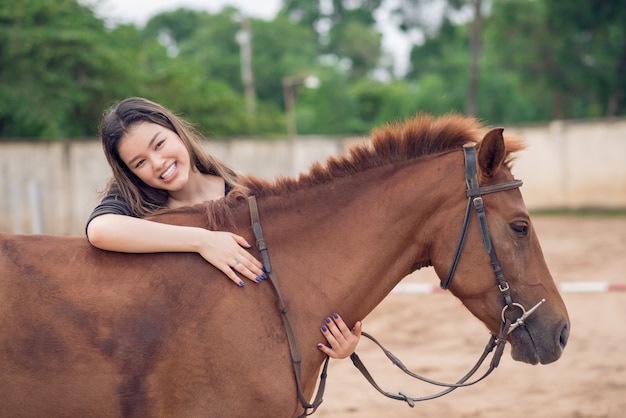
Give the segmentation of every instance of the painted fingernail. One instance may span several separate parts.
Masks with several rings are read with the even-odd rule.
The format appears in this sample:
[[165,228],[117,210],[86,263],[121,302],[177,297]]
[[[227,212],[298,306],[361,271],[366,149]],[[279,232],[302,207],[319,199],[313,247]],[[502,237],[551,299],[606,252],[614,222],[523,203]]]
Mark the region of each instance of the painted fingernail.
[[336,313],[333,313],[333,317],[336,319],[340,318],[338,317],[340,316]]
[[328,330],[326,326],[322,326],[321,328],[323,332],[327,332]]
[[240,281],[239,284],[240,287],[244,287],[245,283],[242,281]]
[[255,280],[259,283],[263,282],[261,281],[263,280],[259,277],[255,277],[257,278]]
[[317,348],[320,349],[322,348],[322,344],[317,344]]
[[267,273],[268,272],[265,266],[263,264],[262,269],[263,271]]
[[261,277],[264,279],[267,279],[268,277],[264,272]]
[[331,321],[329,317],[326,317],[325,320],[326,323],[330,323]]

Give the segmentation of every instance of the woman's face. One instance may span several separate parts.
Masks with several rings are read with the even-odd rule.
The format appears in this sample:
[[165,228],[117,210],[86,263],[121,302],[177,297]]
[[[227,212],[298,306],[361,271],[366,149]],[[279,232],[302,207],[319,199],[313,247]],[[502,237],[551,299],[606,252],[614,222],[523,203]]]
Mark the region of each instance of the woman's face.
[[133,125],[121,139],[118,145],[118,151],[121,158],[131,171],[139,177],[143,182],[152,187],[170,192],[179,191],[185,187],[189,180],[191,169],[190,156],[181,139],[176,133],[160,125],[148,122],[141,122]]

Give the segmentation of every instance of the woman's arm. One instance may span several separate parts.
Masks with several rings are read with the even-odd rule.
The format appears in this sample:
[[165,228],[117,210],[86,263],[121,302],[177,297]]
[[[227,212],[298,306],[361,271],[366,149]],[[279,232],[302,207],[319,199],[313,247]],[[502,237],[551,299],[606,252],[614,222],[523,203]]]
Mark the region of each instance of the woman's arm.
[[202,228],[164,224],[134,217],[109,213],[101,215],[91,219],[87,227],[87,235],[90,243],[96,247],[105,250],[130,253],[176,252],[195,252],[226,274],[232,281],[241,286],[245,283],[238,277],[235,271],[253,281],[259,282],[264,275],[261,263],[245,249],[251,246],[243,237],[229,232],[207,230]]

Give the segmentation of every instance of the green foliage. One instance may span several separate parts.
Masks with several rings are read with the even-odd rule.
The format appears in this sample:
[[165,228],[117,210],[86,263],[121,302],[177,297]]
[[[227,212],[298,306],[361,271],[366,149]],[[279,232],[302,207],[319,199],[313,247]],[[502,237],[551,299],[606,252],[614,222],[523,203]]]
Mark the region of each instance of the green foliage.
[[573,103],[568,110],[572,117],[591,117],[601,115],[612,116],[626,110],[626,8],[622,0],[610,0],[594,3],[579,0],[573,1],[554,0],[545,2],[547,14],[546,24],[554,39],[560,40],[556,45],[556,54],[567,69],[561,73],[565,76],[563,94]]
[[[508,0],[495,2],[486,32],[486,49],[490,54],[490,62],[511,79],[515,78],[518,85],[513,92],[526,109],[520,113],[526,117],[515,121],[533,121],[557,118],[585,118],[624,113],[623,100],[614,102],[626,89],[626,12],[621,1],[611,1],[596,3],[566,0]],[[530,108],[531,102],[537,106],[533,112]]]
[[393,121],[399,121],[418,112],[425,110],[421,101],[420,90],[417,85],[408,83],[403,81],[396,81],[389,84],[371,80],[364,79],[352,85],[352,93],[356,99],[358,120],[361,124],[359,131],[368,131],[377,126]]
[[[464,111],[468,93],[470,56],[469,23],[454,18],[471,4],[471,0],[445,0],[438,12],[432,0],[399,0],[395,11],[398,27],[414,35],[420,33],[424,40],[412,47],[407,77],[382,81],[373,77],[381,67],[381,36],[375,28],[375,14],[381,9],[382,0],[286,0],[280,14],[271,21],[250,18],[252,57],[256,111],[249,115],[242,82],[241,47],[237,40],[244,16],[231,6],[216,14],[179,8],[153,17],[142,29],[134,25],[108,26],[77,0],[0,0],[0,139],[37,138],[43,140],[95,136],[101,112],[113,102],[136,94],[163,103],[188,119],[209,136],[278,135],[286,134],[282,82],[285,77],[317,75],[322,84],[315,90],[297,86],[296,118],[299,134],[364,134],[375,126],[420,112],[439,114]],[[483,51],[479,67],[478,116],[491,124],[543,121],[554,118],[581,118],[626,114],[626,10],[621,0],[594,2],[579,0],[483,0],[490,12],[483,17],[482,33]]]
[[354,132],[354,120],[356,116],[356,107],[355,100],[350,91],[346,76],[338,71],[333,71],[331,66],[318,72],[321,83],[319,89],[300,89],[296,109],[299,134],[345,134]]
[[116,89],[111,87],[117,78],[118,63],[112,60],[115,55],[106,43],[103,23],[94,17],[90,10],[78,5],[74,0],[60,0],[53,2],[42,0],[30,0],[17,2],[0,1],[0,98],[0,137],[24,137],[55,138],[88,135],[94,132],[94,122],[101,110],[94,107],[94,101],[110,99]]
[[312,29],[295,24],[284,16],[278,16],[271,22],[256,20],[252,20],[253,48],[253,68],[255,79],[257,95],[261,101],[273,103],[279,107],[283,107],[283,96],[282,79],[287,76],[303,75],[316,72],[318,67],[315,34]]
[[283,13],[293,21],[311,29],[317,34],[318,49],[320,54],[335,56],[338,59],[346,59],[350,64],[349,81],[353,81],[368,74],[375,69],[381,56],[381,36],[375,29],[376,20],[374,14],[381,6],[383,0],[333,0],[322,8],[322,1],[300,0],[284,0]]
[[278,17],[272,22],[254,19],[250,21],[253,40],[252,59],[258,112],[253,116],[246,114],[241,77],[240,47],[236,40],[238,31],[240,31],[239,14],[236,10],[228,8],[216,15],[185,10],[162,13],[149,20],[143,33],[144,39],[154,41],[166,34],[176,52],[175,57],[161,60],[161,69],[155,72],[163,76],[150,83],[148,96],[158,98],[163,104],[175,103],[177,108],[184,110],[187,117],[214,135],[226,136],[233,135],[272,134],[284,131],[284,117],[281,110],[283,98],[281,79],[285,76],[311,72],[316,62],[315,38],[312,30],[296,25],[284,17]]
[[335,27],[331,32],[329,47],[335,53],[339,56],[350,58],[350,79],[357,80],[366,76],[370,71],[376,67],[381,55],[381,46],[382,36],[371,27],[365,25],[358,21],[347,21],[344,25]]
[[411,69],[407,78],[414,80],[418,87],[417,96],[420,110],[431,113],[440,114],[451,112],[461,113],[464,109],[467,91],[467,83],[469,60],[467,34],[467,28],[463,26],[456,26],[444,19],[438,36],[427,37],[422,45],[414,47],[411,53]]

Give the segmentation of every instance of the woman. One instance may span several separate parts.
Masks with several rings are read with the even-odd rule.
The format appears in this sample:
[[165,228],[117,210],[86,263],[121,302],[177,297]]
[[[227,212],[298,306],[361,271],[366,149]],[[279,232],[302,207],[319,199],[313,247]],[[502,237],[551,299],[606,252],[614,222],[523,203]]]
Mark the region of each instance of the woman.
[[[100,127],[102,145],[113,175],[107,186],[104,199],[94,210],[87,223],[86,232],[91,245],[104,250],[132,253],[167,252],[195,252],[224,273],[228,278],[241,287],[244,283],[235,272],[258,284],[266,277],[261,263],[246,250],[250,245],[243,237],[229,232],[208,230],[201,228],[156,223],[142,218],[158,209],[188,206],[224,197],[235,186],[240,186],[235,171],[206,153],[200,145],[200,138],[186,122],[161,105],[142,98],[130,98],[120,102],[104,114]],[[338,314],[325,318],[321,330],[329,345],[318,343],[318,348],[332,358],[345,358],[354,351],[361,335],[361,323],[357,322],[352,332]]]

